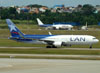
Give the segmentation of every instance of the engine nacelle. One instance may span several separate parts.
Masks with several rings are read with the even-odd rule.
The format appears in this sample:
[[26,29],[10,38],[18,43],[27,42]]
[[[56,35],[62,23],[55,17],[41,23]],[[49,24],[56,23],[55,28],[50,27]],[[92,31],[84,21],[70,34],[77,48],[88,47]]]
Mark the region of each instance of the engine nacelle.
[[54,42],[53,45],[57,47],[61,47],[62,46],[62,42]]
[[68,44],[64,42],[62,42],[62,46],[71,46],[71,44]]
[[53,29],[58,30],[59,30],[59,27],[53,27]]

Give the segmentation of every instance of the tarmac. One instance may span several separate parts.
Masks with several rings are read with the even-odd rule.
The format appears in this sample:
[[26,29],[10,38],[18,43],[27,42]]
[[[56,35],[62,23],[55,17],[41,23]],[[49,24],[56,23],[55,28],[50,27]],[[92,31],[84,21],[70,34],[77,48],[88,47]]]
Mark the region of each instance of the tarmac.
[[48,54],[12,54],[0,53],[0,57],[14,58],[30,58],[35,59],[33,58],[42,59],[76,59],[89,60],[89,59],[92,60],[100,60],[100,55],[62,55]]
[[59,59],[61,60],[51,59],[19,59],[9,58],[11,59],[7,58],[0,58],[0,73],[100,73],[100,61],[92,60],[63,60]]
[[60,48],[62,47],[58,48],[51,48],[39,47],[0,47],[0,50],[2,48],[3,49],[7,48],[16,49],[64,49],[77,50],[100,50],[100,48],[67,48],[69,47],[65,48]]

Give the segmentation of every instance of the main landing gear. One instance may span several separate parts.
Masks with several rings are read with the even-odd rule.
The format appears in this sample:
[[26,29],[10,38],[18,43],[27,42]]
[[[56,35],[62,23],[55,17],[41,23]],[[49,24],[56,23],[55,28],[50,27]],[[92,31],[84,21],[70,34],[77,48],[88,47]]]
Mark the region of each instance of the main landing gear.
[[92,45],[91,44],[89,48],[92,49]]
[[57,47],[53,45],[49,46],[51,45],[45,47],[48,48],[57,48]]

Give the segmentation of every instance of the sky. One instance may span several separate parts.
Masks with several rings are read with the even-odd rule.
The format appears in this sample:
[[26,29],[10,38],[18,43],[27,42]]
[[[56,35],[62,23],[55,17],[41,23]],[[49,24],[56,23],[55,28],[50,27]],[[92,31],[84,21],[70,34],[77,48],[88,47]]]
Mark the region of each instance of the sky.
[[37,4],[44,5],[49,7],[53,7],[55,5],[59,5],[64,4],[66,6],[76,6],[80,4],[82,5],[87,4],[91,4],[95,6],[96,5],[100,5],[100,0],[0,0],[0,6],[6,6],[4,7],[11,6],[23,6],[31,4]]

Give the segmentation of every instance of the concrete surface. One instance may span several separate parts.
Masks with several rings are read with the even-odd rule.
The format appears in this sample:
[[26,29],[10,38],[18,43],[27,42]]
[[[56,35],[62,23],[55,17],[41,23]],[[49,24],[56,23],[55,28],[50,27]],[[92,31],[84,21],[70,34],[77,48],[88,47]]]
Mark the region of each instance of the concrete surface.
[[8,56],[10,58],[22,57],[26,57],[27,59],[27,57],[40,58],[49,58],[53,59],[56,58],[54,59],[59,58],[87,58],[88,60],[88,58],[100,60],[100,55],[62,55],[48,54],[12,54],[0,53],[1,58],[3,56]]
[[1,58],[0,61],[0,73],[100,73],[100,61],[84,60],[61,60],[45,59],[13,59]]
[[39,47],[0,47],[0,49],[10,48],[13,49],[63,49],[76,50],[100,50],[100,48],[90,48],[92,49],[88,48],[67,48],[69,47],[64,48],[60,47],[61,48],[51,48]]

